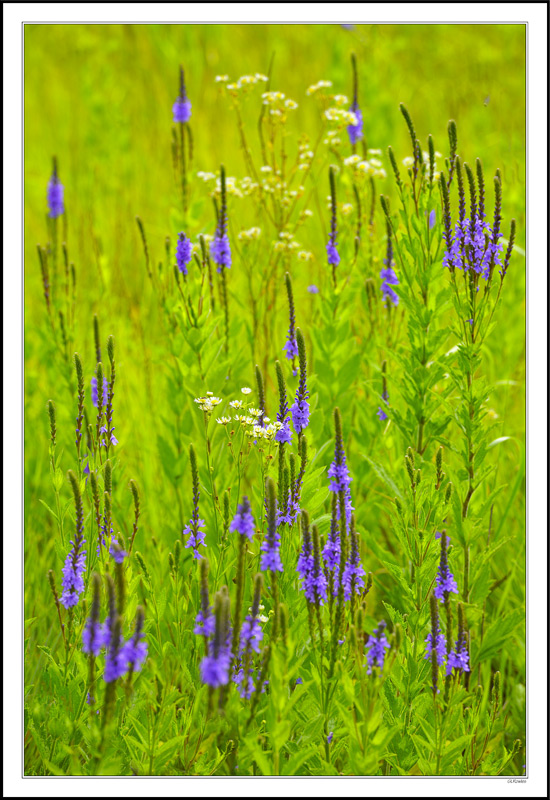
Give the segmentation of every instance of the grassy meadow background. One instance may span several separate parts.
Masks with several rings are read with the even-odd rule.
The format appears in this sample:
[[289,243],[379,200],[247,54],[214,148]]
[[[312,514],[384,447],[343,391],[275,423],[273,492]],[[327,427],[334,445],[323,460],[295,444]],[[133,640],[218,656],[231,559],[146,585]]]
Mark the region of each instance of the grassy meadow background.
[[[46,575],[51,568],[61,578],[57,525],[42,501],[55,503],[49,471],[47,400],[55,401],[62,472],[75,468],[74,423],[76,412],[74,368],[59,355],[48,326],[36,246],[47,242],[46,190],[55,154],[65,195],[68,252],[76,270],[76,313],[70,353],[79,352],[85,368],[87,395],[95,364],[92,318],[97,313],[103,347],[109,334],[114,336],[117,356],[116,427],[116,524],[125,534],[131,529],[132,511],[128,480],[134,477],[140,488],[142,514],[136,543],[158,586],[168,585],[168,556],[191,513],[191,483],[187,454],[189,442],[195,442],[204,474],[202,417],[192,400],[208,390],[229,400],[238,396],[240,386],[254,386],[254,364],[261,364],[268,385],[268,410],[274,418],[277,394],[273,361],[281,356],[289,320],[282,274],[270,325],[252,342],[247,324],[247,279],[236,247],[228,279],[233,373],[226,382],[227,363],[215,364],[204,383],[187,364],[195,361],[190,347],[175,352],[165,314],[147,274],[135,215],[143,219],[153,268],[173,269],[176,239],[183,223],[171,157],[172,105],[178,92],[178,66],[183,63],[192,111],[194,150],[186,231],[195,242],[199,233],[214,234],[215,217],[206,185],[195,176],[198,171],[217,172],[223,162],[228,175],[242,178],[248,174],[232,106],[213,79],[267,72],[273,56],[271,85],[299,103],[287,127],[288,150],[295,152],[300,131],[315,139],[321,127],[315,98],[305,96],[307,88],[321,79],[332,80],[332,92],[352,96],[350,54],[357,53],[366,146],[381,149],[387,177],[375,183],[397,208],[397,193],[385,151],[391,143],[399,163],[410,154],[410,140],[398,104],[408,107],[424,149],[430,132],[440,153],[448,155],[447,123],[456,120],[460,155],[466,161],[482,160],[487,178],[488,218],[493,208],[492,176],[499,167],[503,186],[503,231],[506,238],[511,216],[517,220],[516,245],[494,328],[483,351],[483,369],[490,387],[491,438],[511,437],[492,449],[489,458],[495,469],[484,490],[488,496],[497,484],[509,487],[495,497],[492,529],[507,542],[492,556],[487,618],[495,619],[525,606],[525,230],[525,29],[518,25],[358,25],[352,30],[336,25],[142,25],[26,25],[25,30],[25,490],[25,618],[30,620],[25,637],[26,773],[49,775],[52,761],[69,775],[78,761],[70,729],[71,703],[58,701],[48,677],[47,661],[61,646],[57,617]],[[380,391],[380,364],[387,358],[391,402],[399,409],[399,369],[388,342],[323,344],[323,336],[342,336],[337,320],[328,321],[307,285],[329,286],[325,247],[328,236],[328,167],[333,158],[321,147],[310,206],[314,214],[296,236],[315,260],[290,263],[299,324],[307,340],[312,402],[312,453],[329,441],[316,466],[330,464],[333,407],[338,404],[342,412],[354,502],[361,530],[363,563],[375,578],[368,609],[374,625],[385,612],[381,602],[396,588],[381,562],[379,541],[392,544],[390,517],[393,497],[364,456],[367,452],[399,482],[403,482],[403,456],[408,445],[391,426],[386,432],[376,417]],[[475,674],[487,688],[495,668],[503,674],[506,702],[502,743],[525,739],[525,637],[520,624]],[[384,218],[377,204],[375,251],[367,269],[360,254],[352,279],[358,318],[367,313],[364,279],[373,277],[377,290],[384,251]],[[229,196],[230,238],[237,245],[237,232],[258,224],[254,202]],[[255,90],[244,104],[243,118],[257,165],[261,164],[256,130],[262,89]],[[170,672],[150,651],[149,678],[155,691]],[[258,499],[258,470],[251,469],[241,490]],[[354,226],[343,221],[341,240],[351,253]],[[110,766],[111,774],[131,769],[120,751]],[[523,774],[524,749],[510,766],[511,774]],[[395,342],[406,339],[406,325],[400,315]],[[213,438],[222,463],[222,430],[216,429]],[[300,594],[289,587],[286,601],[298,607]],[[70,485],[60,491],[72,514]],[[169,768],[161,761],[153,762],[152,775]],[[57,741],[67,744],[67,762],[63,762]],[[169,261],[164,248],[167,235],[172,240]],[[295,612],[305,626],[305,609]],[[228,488],[219,474],[218,489]]]

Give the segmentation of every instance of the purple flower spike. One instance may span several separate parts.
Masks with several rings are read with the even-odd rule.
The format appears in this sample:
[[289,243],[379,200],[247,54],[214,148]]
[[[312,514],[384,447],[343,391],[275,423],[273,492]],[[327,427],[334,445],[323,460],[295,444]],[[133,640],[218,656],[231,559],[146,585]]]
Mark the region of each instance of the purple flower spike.
[[53,173],[47,187],[47,198],[50,218],[56,218],[64,213],[64,187],[59,181],[57,173],[57,164],[54,158]]
[[381,285],[382,297],[383,301],[392,302],[396,307],[399,302],[399,297],[391,287],[400,284],[393,269],[394,263],[393,259],[392,230],[389,221],[387,221],[387,245],[386,258],[382,260],[385,266],[379,274],[383,281]]
[[110,546],[109,551],[114,560],[117,564],[121,564],[124,562],[124,558],[128,556],[127,552],[121,548],[117,540],[113,539]]
[[180,65],[180,88],[179,95],[173,105],[173,121],[176,123],[187,123],[191,116],[191,103],[187,96],[185,85],[183,68]]
[[466,635],[462,634],[456,643],[456,649],[451,651],[449,655],[446,671],[447,675],[451,674],[453,668],[467,672],[470,672],[469,661],[469,655],[467,649],[467,642]]
[[448,566],[447,553],[447,544],[448,536],[441,537],[441,552],[440,563],[437,574],[436,581],[436,587],[433,595],[443,603],[451,592],[458,594],[458,588],[455,579]]
[[230,525],[229,530],[232,531],[237,531],[241,536],[245,536],[251,541],[254,535],[255,525],[248,497],[244,496],[242,504],[238,505],[237,509],[237,513]]
[[177,123],[184,123],[188,122],[191,116],[191,103],[189,99],[183,99],[179,96],[173,104],[173,121]]
[[367,657],[368,665],[367,674],[371,674],[374,667],[377,667],[382,673],[385,657],[385,650],[390,648],[390,644],[387,640],[385,633],[386,623],[382,620],[367,641],[365,646],[367,649]]
[[363,122],[362,113],[360,110],[357,100],[355,98],[349,110],[349,111],[355,115],[357,121],[356,124],[350,124],[347,128],[348,133],[351,145],[355,145],[359,140],[363,138]]
[[300,379],[296,395],[295,401],[291,408],[292,420],[295,432],[299,434],[309,425],[309,404],[307,401],[309,394],[307,387],[307,364],[305,347],[305,343],[300,329],[297,329],[297,338],[299,359]]
[[232,263],[230,245],[227,233],[227,209],[226,190],[225,171],[222,165],[221,170],[221,204],[216,231],[213,241],[210,244],[210,254],[213,260],[217,265],[217,270],[220,274],[223,268],[230,268]]
[[176,252],[176,260],[179,271],[185,276],[188,274],[188,265],[192,259],[192,247],[190,239],[187,238],[183,232],[180,232]]

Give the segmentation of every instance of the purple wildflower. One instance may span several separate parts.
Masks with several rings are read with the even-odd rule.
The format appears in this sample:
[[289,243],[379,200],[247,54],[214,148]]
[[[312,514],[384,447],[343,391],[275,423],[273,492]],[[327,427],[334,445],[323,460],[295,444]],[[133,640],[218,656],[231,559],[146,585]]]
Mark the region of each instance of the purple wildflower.
[[111,645],[107,651],[103,678],[105,682],[109,683],[116,680],[124,675],[127,669],[123,643],[119,642],[120,643],[116,646]]
[[451,674],[453,668],[467,672],[470,672],[469,661],[469,656],[467,648],[467,637],[463,631],[456,642],[456,649],[450,651],[446,671],[447,675]]
[[98,575],[94,573],[93,580],[93,597],[90,615],[86,622],[85,626],[82,633],[82,640],[83,642],[82,651],[96,657],[105,643],[105,633],[104,626],[99,622],[100,606],[100,579]]
[[387,247],[386,258],[382,260],[386,267],[380,271],[380,276],[382,279],[381,289],[384,301],[392,302],[396,307],[399,302],[399,297],[391,287],[400,284],[393,269],[394,262],[393,259],[392,234],[390,222],[387,220]]
[[307,401],[309,394],[307,387],[307,364],[305,347],[305,343],[300,329],[297,329],[296,333],[299,355],[300,378],[295,400],[291,408],[292,420],[294,429],[298,435],[309,425],[309,404]]
[[287,340],[283,348],[285,352],[287,359],[294,360],[298,355],[298,348],[295,333],[295,309],[291,281],[289,273],[287,271],[285,278],[289,307],[289,326]]
[[225,171],[223,165],[221,168],[221,204],[216,231],[213,241],[210,244],[210,254],[213,260],[218,265],[216,270],[220,273],[223,267],[230,268],[232,263],[230,245],[227,233],[227,211],[226,192]]
[[444,634],[442,633],[438,623],[436,628],[435,639],[435,647],[434,644],[434,637],[431,631],[425,640],[426,646],[425,660],[431,658],[432,651],[435,649],[437,663],[439,666],[443,665],[446,657],[446,640]]
[[199,518],[199,498],[200,496],[198,471],[195,450],[191,444],[189,450],[192,475],[193,491],[193,512],[190,520],[183,530],[183,534],[189,537],[184,547],[193,549],[194,558],[198,560],[202,558],[201,554],[198,551],[198,547],[205,544],[205,533],[202,529],[205,525],[205,521]]
[[[93,376],[91,380],[91,398],[93,406],[98,409],[98,390],[97,377]],[[103,383],[102,406],[104,410],[107,406],[108,398],[108,389],[109,385],[106,377],[103,377]]]
[[337,581],[340,562],[341,546],[340,537],[337,522],[337,496],[334,494],[330,529],[326,544],[323,550],[323,558],[326,570],[332,572],[336,581],[334,588],[334,594],[337,594]]
[[229,649],[225,646],[218,650],[218,654],[215,654],[210,642],[209,651],[209,655],[203,658],[200,666],[202,682],[214,688],[227,684],[229,679],[230,654]]
[[385,656],[385,650],[391,647],[386,637],[385,632],[386,625],[385,621],[381,621],[378,626],[369,637],[365,646],[367,650],[367,657],[368,665],[367,674],[371,674],[374,667],[378,667],[382,673]]
[[451,592],[458,594],[458,588],[455,579],[448,566],[447,551],[447,536],[441,536],[441,550],[440,563],[437,574],[436,581],[436,587],[433,595],[443,603]]
[[352,124],[348,125],[347,129],[351,145],[354,145],[363,137],[363,120],[361,111],[356,98],[348,110],[356,116],[356,124]]
[[[115,436],[113,432],[115,428],[114,429],[114,425],[110,430],[110,441],[113,446],[117,445],[118,441]],[[108,427],[104,425],[100,429],[100,433],[109,434]],[[101,441],[101,446],[106,447],[106,440],[104,437]]]
[[254,690],[254,671],[250,670],[246,675],[244,669],[241,665],[239,668],[235,667],[234,674],[232,680],[239,687],[238,690],[242,699],[250,699]]
[[357,534],[355,528],[354,518],[352,516],[350,533],[351,543],[351,549],[350,556],[344,567],[342,578],[344,590],[344,600],[348,601],[354,591],[358,595],[360,591],[364,586],[363,578],[365,571],[360,558],[358,540]]
[[53,172],[48,184],[47,193],[47,198],[50,218],[56,218],[64,213],[64,187],[59,181],[57,173],[57,164],[56,159],[54,159],[53,166]]
[[[350,486],[352,479],[349,474],[346,461],[342,436],[341,433],[337,433],[335,439],[335,450],[334,459],[328,471],[328,476],[333,479],[329,485],[329,490],[335,493],[344,492],[345,503],[346,523],[350,525],[352,512],[355,508],[352,506]],[[337,509],[337,519],[340,519],[340,505],[338,502]]]
[[254,689],[254,671],[252,663],[252,653],[259,654],[263,633],[258,617],[262,585],[262,576],[258,573],[254,580],[254,594],[251,612],[246,618],[241,628],[238,653],[239,657],[239,664],[235,666],[234,674],[232,679],[239,687],[239,695],[246,699],[250,698]]
[[141,605],[137,610],[134,635],[122,646],[120,653],[120,660],[124,665],[125,672],[128,668],[134,672],[140,671],[143,664],[147,658],[148,646],[146,642],[142,640],[144,636],[143,630],[144,614]]
[[65,608],[70,608],[77,605],[80,595],[84,590],[84,581],[83,576],[86,566],[86,551],[81,549],[86,540],[83,537],[84,523],[82,499],[76,476],[73,471],[69,471],[69,476],[75,500],[76,518],[76,535],[74,540],[69,540],[72,547],[66,558],[62,572],[63,576],[62,583],[63,592],[60,601]]
[[195,635],[203,635],[207,637],[211,636],[214,632],[215,628],[215,619],[212,607],[209,602],[208,579],[208,563],[207,559],[202,559],[200,563],[200,592],[201,608],[196,617],[194,631]]
[[112,539],[110,547],[109,552],[112,557],[117,564],[122,564],[124,560],[128,555],[127,551],[123,550],[116,539]]
[[187,238],[183,232],[180,231],[176,251],[176,261],[179,270],[185,277],[188,273],[187,265],[192,261],[192,247],[190,239]]
[[214,631],[215,625],[215,618],[210,607],[205,614],[201,609],[198,613],[195,619],[195,625],[193,632],[197,635],[203,635],[207,637],[211,636]]
[[443,266],[452,269],[471,270],[487,279],[494,266],[501,266],[500,253],[503,245],[497,241],[502,235],[495,226],[493,231],[488,223],[475,216],[473,225],[467,217],[462,221],[458,220],[455,225],[454,235],[449,243],[446,236],[446,248],[443,259]]
[[285,443],[290,444],[292,439],[292,433],[290,429],[290,421],[287,417],[283,421],[283,427],[278,430],[275,434],[275,440],[281,444]]
[[185,123],[189,121],[191,114],[191,103],[187,96],[184,79],[184,72],[182,67],[180,65],[180,90],[179,95],[173,105],[173,121],[177,123]]
[[230,525],[229,530],[232,531],[237,531],[241,536],[245,536],[251,541],[254,534],[255,525],[249,501],[247,496],[243,496],[243,503],[237,506],[237,513]]
[[263,636],[263,632],[259,620],[255,614],[251,614],[246,617],[240,632],[240,647],[239,651],[241,656],[247,650],[251,650],[256,653],[260,653],[259,646]]
[[277,530],[276,509],[276,499],[274,482],[271,478],[267,478],[266,485],[267,527],[265,538],[261,546],[262,555],[260,564],[260,568],[265,571],[268,570],[272,572],[283,572],[283,567],[280,557],[280,537]]
[[208,646],[208,654],[202,661],[200,666],[201,672],[201,678],[203,682],[213,688],[228,684],[229,678],[229,672],[231,660],[231,634],[229,624],[229,596],[217,593],[215,603],[215,628],[214,635]]
[[[381,421],[385,421],[388,417],[387,413],[384,410],[382,406],[379,406],[377,412],[378,417]],[[383,390],[382,394],[382,398],[383,402],[387,405],[389,404],[389,395],[387,391]]]
[[311,285],[307,287],[307,291],[311,294],[315,294],[319,293],[319,290],[317,286],[315,285]]
[[431,230],[434,226],[436,221],[436,214],[435,210],[431,210],[429,215],[428,222],[429,227]]
[[331,194],[331,227],[329,240],[326,246],[328,263],[333,267],[333,277],[335,281],[335,269],[340,261],[340,256],[337,250],[337,242],[336,238],[337,234],[336,205],[335,176],[334,169],[332,166],[329,171]]
[[327,743],[330,744],[332,743],[333,737],[333,733],[332,731],[328,734],[327,739]]

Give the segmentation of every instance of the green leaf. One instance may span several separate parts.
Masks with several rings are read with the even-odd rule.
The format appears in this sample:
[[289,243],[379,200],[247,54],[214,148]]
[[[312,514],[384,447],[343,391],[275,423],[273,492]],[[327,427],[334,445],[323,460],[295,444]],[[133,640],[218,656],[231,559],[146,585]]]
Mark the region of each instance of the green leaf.
[[401,500],[403,500],[403,496],[400,490],[395,483],[382,466],[373,460],[368,455],[363,454],[363,456],[369,463],[380,478],[391,490],[393,495],[396,496]]

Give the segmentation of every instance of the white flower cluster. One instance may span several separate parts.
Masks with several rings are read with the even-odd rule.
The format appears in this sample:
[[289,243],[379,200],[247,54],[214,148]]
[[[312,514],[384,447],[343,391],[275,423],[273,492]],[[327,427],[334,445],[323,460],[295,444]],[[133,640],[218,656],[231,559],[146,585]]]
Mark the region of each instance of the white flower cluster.
[[197,398],[193,401],[198,404],[199,408],[203,411],[207,413],[211,413],[216,406],[223,402],[221,398],[214,396],[212,392],[207,392],[205,396]]
[[[256,438],[271,441],[274,439],[275,435],[283,426],[283,424],[277,421],[272,423],[268,424],[263,427],[257,424],[253,424],[246,432],[246,435],[252,438]],[[269,418],[265,417],[264,422],[269,422]]]
[[225,75],[220,76],[216,76],[215,81],[224,85],[226,85],[228,91],[234,95],[238,94],[242,90],[248,90],[263,82],[268,82],[268,77],[259,73],[252,75],[246,75],[242,76],[235,82],[228,83],[229,78]]
[[[240,180],[232,176],[226,176],[226,194],[238,198],[246,197],[252,194],[259,188],[259,184],[255,182],[247,175]],[[217,174],[206,172],[198,172],[197,176],[207,183],[212,182],[216,182],[210,192],[210,197],[221,197],[221,178]]]
[[279,239],[273,243],[273,247],[276,252],[290,252],[294,250],[299,249],[300,245],[294,238],[293,234],[284,231],[279,233]]
[[327,80],[320,80],[319,82],[307,88],[306,94],[310,96],[314,94],[319,91],[319,89],[332,87],[332,82]]
[[327,120],[335,123],[341,127],[344,127],[350,125],[356,126],[358,122],[356,115],[352,112],[342,108],[336,107],[331,107],[325,110],[324,115]]
[[340,138],[339,131],[335,130],[329,130],[325,139],[324,140],[324,144],[335,147],[341,144],[341,140]]
[[239,240],[247,242],[257,240],[261,235],[261,229],[257,227],[252,227],[251,229],[245,230],[240,231],[238,235]]
[[298,105],[294,100],[287,98],[284,93],[277,91],[270,91],[262,93],[262,103],[268,107],[268,112],[273,122],[286,122],[288,111],[297,109]]
[[[344,165],[353,167],[356,177],[367,176],[378,177],[382,178],[386,177],[386,172],[384,169],[380,160],[376,158],[371,158],[367,160],[362,159],[360,156],[356,154],[344,159]],[[370,153],[380,153],[380,151],[367,151]]]

